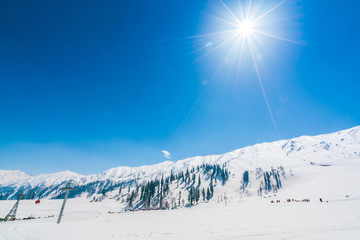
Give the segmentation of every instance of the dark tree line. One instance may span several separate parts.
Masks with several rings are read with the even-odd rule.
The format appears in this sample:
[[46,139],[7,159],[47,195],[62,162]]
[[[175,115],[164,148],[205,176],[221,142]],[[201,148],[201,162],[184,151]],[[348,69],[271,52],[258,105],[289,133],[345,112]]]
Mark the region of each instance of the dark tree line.
[[[199,166],[188,168],[184,171],[180,171],[175,174],[173,171],[167,178],[163,176],[159,179],[151,180],[139,185],[140,190],[140,194],[133,191],[129,194],[126,201],[127,201],[129,207],[133,207],[133,203],[137,196],[140,196],[138,207],[147,208],[156,206],[163,209],[163,201],[170,191],[170,186],[173,182],[177,183],[177,188],[180,184],[184,184],[184,188],[188,190],[188,201],[190,205],[198,203],[202,194],[203,201],[209,200],[213,197],[214,191],[214,182],[220,181],[224,185],[229,178],[229,171],[217,164],[203,164]],[[210,180],[209,186],[201,188],[201,172],[209,178]],[[181,191],[179,191],[179,196],[178,200],[172,200],[173,204],[181,205]],[[121,193],[121,187],[118,192]]]
[[202,164],[201,167],[203,170],[205,174],[209,174],[211,180],[220,180],[223,186],[227,180],[228,182],[230,172],[226,169],[217,164]]
[[188,197],[188,201],[189,201],[191,207],[193,204],[194,203],[198,203],[200,199],[200,190],[199,188],[191,187],[189,191]]
[[[272,167],[271,171],[267,171],[263,172],[263,183],[262,181],[258,190],[258,195],[261,195],[263,191],[268,192],[277,192],[278,190],[278,189],[282,188],[282,185],[279,170],[284,170],[279,168],[277,169],[273,169]],[[272,183],[271,179],[274,179],[274,181],[272,181],[276,183]]]
[[240,189],[243,190],[245,190],[249,183],[249,171],[244,171],[242,180],[242,184]]

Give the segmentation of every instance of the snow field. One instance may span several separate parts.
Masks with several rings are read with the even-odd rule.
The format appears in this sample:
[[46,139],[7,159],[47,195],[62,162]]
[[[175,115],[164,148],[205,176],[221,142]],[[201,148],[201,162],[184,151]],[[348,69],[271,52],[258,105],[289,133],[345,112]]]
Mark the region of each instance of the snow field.
[[[45,200],[35,206],[34,201],[26,200],[21,202],[18,211],[19,218],[31,215],[36,216],[56,215],[52,218],[0,223],[0,240],[32,239],[75,239],[79,240],[86,239],[192,239],[360,239],[360,197],[351,197],[339,199],[328,199],[329,203],[321,203],[312,199],[311,203],[303,202],[296,202],[286,203],[284,198],[281,203],[270,203],[271,199],[251,198],[242,199],[238,198],[229,199],[227,208],[223,203],[211,202],[207,204],[200,204],[192,209],[184,208],[173,210],[141,211],[116,214],[109,214],[107,210],[115,210],[116,202],[109,200],[97,203],[89,203],[85,198],[69,199],[61,224],[56,225],[57,215],[61,206],[61,200]],[[15,201],[0,201],[0,214],[5,215]]]

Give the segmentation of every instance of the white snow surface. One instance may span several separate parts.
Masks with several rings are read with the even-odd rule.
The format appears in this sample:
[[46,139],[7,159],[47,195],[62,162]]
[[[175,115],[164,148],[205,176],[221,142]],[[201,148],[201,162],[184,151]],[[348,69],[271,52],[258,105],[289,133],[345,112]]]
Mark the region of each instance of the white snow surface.
[[[43,218],[32,220],[20,220],[12,222],[0,223],[0,240],[47,240],[74,239],[78,240],[143,239],[161,240],[166,239],[194,239],[198,240],[227,239],[313,239],[336,240],[340,239],[357,240],[360,236],[360,192],[358,187],[352,187],[352,181],[360,179],[353,176],[359,169],[358,165],[351,173],[351,167],[335,167],[336,170],[328,172],[316,172],[306,173],[310,180],[304,182],[302,178],[292,180],[295,186],[279,193],[278,195],[265,198],[252,197],[244,198],[233,196],[228,199],[226,207],[224,201],[218,203],[215,198],[208,203],[200,202],[195,208],[181,208],[174,210],[161,210],[118,213],[108,213],[108,211],[117,211],[121,209],[118,202],[108,199],[101,202],[90,202],[83,198],[68,199],[61,225],[56,224],[58,213],[63,200],[42,200],[39,205],[35,205],[33,200],[21,200],[18,211],[18,217],[45,217],[53,214],[54,218]],[[336,171],[341,180],[341,191],[337,191],[339,186],[334,186],[331,192],[322,189],[323,183],[334,182],[332,176]],[[4,216],[16,201],[0,201],[0,216]],[[301,199],[308,197],[312,200],[308,202],[285,202],[289,198]],[[326,202],[320,203],[317,197],[322,197]],[[280,203],[271,203],[271,200],[280,200]],[[349,180],[345,175],[352,175]],[[350,194],[347,198],[343,193]]]
[[0,170],[0,185],[9,185],[13,184],[17,182],[20,182],[28,180],[31,177],[25,173],[18,170]]
[[65,181],[72,180],[78,183],[84,184],[99,180],[123,181],[137,178],[142,179],[149,179],[157,178],[163,175],[168,175],[172,172],[184,171],[188,168],[195,167],[204,163],[215,164],[220,164],[228,163],[230,171],[235,174],[241,174],[246,170],[254,170],[259,167],[263,169],[268,169],[282,165],[286,169],[291,169],[307,165],[319,166],[324,165],[338,166],[346,164],[349,161],[360,159],[360,126],[349,129],[329,134],[314,136],[304,136],[288,140],[283,140],[274,142],[257,144],[220,155],[199,156],[177,161],[167,161],[153,165],[137,167],[116,167],[103,172],[102,173],[85,176],[69,171],[65,171],[51,174],[43,174],[34,176],[30,176],[20,171],[0,170],[0,185],[6,186],[11,185],[21,186],[52,185]]
[[71,180],[75,180],[79,181],[84,176],[68,170],[60,172],[53,173],[47,174],[41,174],[33,176],[27,174],[23,172],[16,170],[17,171],[9,170],[0,170],[0,185],[7,186],[5,185],[19,186],[28,185],[30,186],[45,185],[47,186],[59,184],[65,181]]
[[[100,179],[118,181],[126,179],[152,179],[204,163],[226,164],[231,172],[230,180],[223,186],[217,183],[213,198],[208,202],[202,200],[195,206],[190,209],[182,206],[173,210],[159,210],[115,213],[111,214],[107,211],[122,212],[125,203],[108,198],[100,202],[90,202],[85,196],[68,200],[61,225],[55,224],[63,200],[42,199],[40,205],[35,205],[33,200],[24,200],[20,202],[17,218],[30,216],[39,217],[54,215],[54,218],[46,218],[0,223],[0,240],[41,239],[78,239],[157,239],[264,239],[360,239],[360,170],[360,126],[349,129],[330,134],[311,137],[305,136],[288,140],[259,144],[230,152],[225,154],[190,158],[175,162],[169,161],[153,165],[133,168],[127,167],[114,168],[99,174],[84,176],[69,172],[46,175],[28,176],[18,171],[0,171],[0,184],[49,184],[53,181],[61,182],[63,177],[85,183]],[[255,172],[257,168],[268,169],[282,165],[287,170],[282,179],[283,187],[276,193],[270,193],[261,197],[257,196]],[[250,172],[250,185],[246,198],[240,190],[240,182],[245,169]],[[15,201],[0,201],[0,217],[5,217]],[[176,187],[172,185],[171,190],[174,196],[178,197]],[[225,193],[228,198],[227,205],[221,200]],[[302,199],[310,199],[310,202],[301,202]],[[202,184],[207,184],[206,179],[202,179]],[[289,203],[286,199],[295,199]],[[320,203],[319,198],[325,201]]]

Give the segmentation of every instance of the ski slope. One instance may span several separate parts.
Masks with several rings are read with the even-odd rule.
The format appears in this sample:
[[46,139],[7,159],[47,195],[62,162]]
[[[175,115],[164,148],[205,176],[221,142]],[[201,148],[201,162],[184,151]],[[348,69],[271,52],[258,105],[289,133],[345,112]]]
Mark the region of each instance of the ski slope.
[[[75,196],[99,196],[105,190],[109,198],[117,197],[119,185],[128,181],[133,181],[131,188],[146,181],[168,177],[171,173],[175,174],[205,164],[214,164],[226,167],[232,174],[224,188],[219,184],[216,188],[220,191],[225,191],[229,194],[239,194],[240,184],[244,171],[250,171],[250,184],[248,190],[248,194],[256,194],[260,181],[254,173],[260,168],[264,171],[269,171],[273,168],[277,168],[281,166],[285,169],[285,175],[281,177],[284,187],[290,187],[291,175],[295,178],[307,176],[298,174],[304,168],[308,171],[320,171],[337,166],[345,166],[360,161],[360,126],[329,134],[314,136],[304,136],[288,140],[257,144],[220,155],[199,156],[177,161],[167,161],[153,165],[136,167],[116,167],[100,173],[85,176],[69,171],[31,176],[19,171],[0,170],[0,194],[6,199],[16,199],[16,194],[22,192],[28,195],[44,198],[56,198],[60,193],[59,189],[70,181],[79,189]],[[202,183],[201,188],[209,185],[204,173],[199,173]],[[178,193],[174,186],[170,186],[175,196]]]
[[[206,163],[217,164],[225,164],[232,174],[225,185],[217,184],[214,188],[214,195],[209,202],[201,200],[191,208],[180,205],[178,209],[123,212],[127,203],[116,198],[119,190],[109,191],[104,199],[98,202],[90,202],[91,195],[84,194],[80,197],[69,199],[60,225],[55,224],[63,200],[46,198],[38,205],[34,205],[34,200],[24,200],[20,202],[17,217],[22,218],[32,216],[40,219],[9,222],[0,222],[0,240],[37,239],[150,239],[262,239],[360,239],[360,168],[360,126],[334,133],[310,137],[306,136],[288,140],[260,144],[236,150],[225,154],[191,158],[175,162],[166,162],[154,165],[135,168],[119,167],[95,175],[83,176],[67,171],[63,173],[65,181],[73,179],[81,185],[94,181],[121,181],[135,178],[139,181],[154,179]],[[19,188],[33,184],[40,184],[52,186],[52,181],[61,186],[62,174],[47,175],[39,177],[27,176],[18,171],[0,173],[9,177],[0,177],[2,186],[13,186]],[[262,178],[256,175],[257,168],[268,169],[282,165],[285,169],[282,179],[282,188],[276,192],[270,191],[260,196],[255,192]],[[0,201],[0,217],[5,217],[15,202],[14,200]],[[170,187],[169,197],[176,196],[181,188],[185,199],[187,188],[174,182]],[[246,192],[240,189],[243,171],[249,171],[250,180]],[[209,185],[206,175],[200,175],[202,185]],[[310,199],[310,202],[300,202],[304,199]],[[228,197],[225,207],[224,195]],[[53,214],[53,218],[43,218]],[[319,197],[325,201],[320,203]],[[295,200],[287,203],[287,199]]]
[[[356,240],[360,238],[360,188],[358,188],[360,167],[359,161],[349,161],[339,166],[325,167],[304,166],[297,169],[297,177],[290,179],[288,183],[291,187],[286,187],[275,195],[241,197],[237,195],[229,196],[226,207],[224,200],[218,202],[216,196],[207,203],[202,201],[197,205],[190,208],[182,207],[172,210],[161,210],[115,213],[110,214],[109,211],[116,212],[122,209],[121,203],[108,198],[100,202],[91,202],[86,198],[80,198],[68,199],[61,225],[55,224],[63,200],[42,199],[40,205],[35,205],[33,200],[24,200],[20,202],[18,213],[19,218],[31,216],[36,217],[45,217],[53,214],[54,218],[46,218],[0,223],[0,240],[18,240],[27,239],[31,240],[66,239],[86,240],[105,239],[201,239],[335,239]],[[14,200],[0,201],[0,216],[5,216],[15,202]],[[296,200],[310,199],[310,202],[286,202],[288,198]],[[272,200],[280,200],[280,203],[271,203]],[[320,197],[325,201],[321,204]]]
[[[113,239],[154,239],[158,240],[167,239],[240,239],[337,239],[357,240],[360,235],[360,196],[351,196],[347,198],[327,199],[329,203],[321,203],[315,200],[310,202],[270,203],[270,199],[251,198],[239,199],[229,199],[227,206],[222,202],[213,202],[206,204],[200,204],[196,207],[173,210],[143,211],[114,214],[106,213],[110,209],[117,209],[116,202],[109,200],[97,203],[90,203],[84,199],[78,198],[69,200],[61,224],[57,226],[55,218],[0,223],[0,240],[18,240],[25,239],[29,240],[68,239],[84,240]],[[20,205],[19,214],[25,216],[31,213],[35,216],[44,216],[55,214],[60,210],[61,200],[45,200],[36,207],[33,201],[25,200]],[[5,209],[9,209],[14,201],[0,201],[1,215]]]

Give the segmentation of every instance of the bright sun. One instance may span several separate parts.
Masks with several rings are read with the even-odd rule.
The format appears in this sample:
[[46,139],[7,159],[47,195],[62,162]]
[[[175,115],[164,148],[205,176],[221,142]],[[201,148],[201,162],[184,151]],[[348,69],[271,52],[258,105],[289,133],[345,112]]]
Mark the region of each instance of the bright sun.
[[213,32],[208,34],[200,35],[197,37],[209,37],[214,40],[208,41],[204,46],[207,50],[205,54],[201,58],[218,50],[225,52],[223,63],[227,63],[231,60],[238,62],[232,66],[241,66],[246,58],[250,60],[253,64],[269,113],[275,129],[277,129],[277,125],[264,89],[261,76],[259,69],[259,59],[261,59],[261,54],[258,50],[264,48],[269,51],[265,46],[265,40],[268,38],[296,44],[302,44],[292,40],[284,38],[276,31],[281,25],[283,14],[276,14],[276,10],[289,0],[276,0],[272,1],[256,0],[239,1],[239,4],[231,7],[225,4],[223,0],[218,0],[222,6],[220,15],[215,15],[207,14],[211,17],[216,20],[219,25],[221,30],[217,32]]
[[246,37],[248,36],[253,32],[254,28],[254,24],[250,21],[245,21],[243,22],[242,22],[238,25],[237,30],[237,34],[240,34],[238,35]]
[[208,36],[219,39],[211,42],[215,45],[205,54],[208,54],[229,45],[230,53],[237,52],[240,56],[244,49],[248,49],[252,54],[256,52],[256,47],[263,44],[263,42],[266,38],[270,38],[297,44],[299,43],[285,38],[277,34],[275,30],[277,29],[276,24],[282,21],[281,14],[277,17],[275,11],[289,0],[278,0],[266,7],[263,0],[259,0],[256,4],[256,0],[243,1],[243,4],[239,3],[239,5],[234,5],[233,9],[225,4],[223,0],[218,0],[223,7],[220,15],[215,15],[207,14],[215,20],[222,26],[222,30],[218,32],[214,32],[203,35],[199,35],[199,37]]

